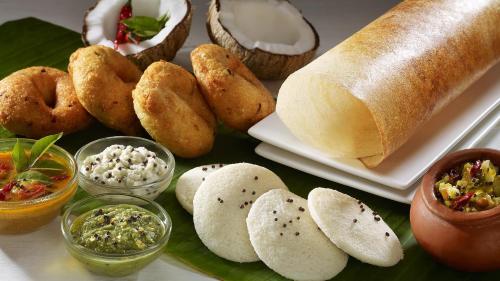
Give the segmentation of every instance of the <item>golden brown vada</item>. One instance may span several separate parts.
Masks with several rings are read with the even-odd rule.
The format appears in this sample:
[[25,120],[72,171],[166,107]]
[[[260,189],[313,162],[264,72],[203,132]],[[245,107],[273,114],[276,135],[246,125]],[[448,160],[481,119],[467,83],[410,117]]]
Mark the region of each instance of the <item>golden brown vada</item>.
[[275,111],[275,101],[271,94],[247,67],[234,55],[225,49],[215,44],[202,44],[191,52],[191,59],[195,75],[200,85],[205,98],[217,117],[229,127],[242,131],[245,131],[253,125],[271,113]]
[[152,64],[147,68],[132,94],[135,111],[141,123],[151,137],[168,148],[176,155],[187,158],[197,157],[210,151],[213,145],[216,125],[216,120],[200,92],[195,77],[190,73],[181,67],[165,61],[160,61]]
[[67,73],[60,70],[48,67],[35,66],[20,70],[13,73],[0,81],[0,124],[14,133],[32,138],[37,138],[48,135],[61,132],[68,134],[83,129],[89,125],[92,120],[91,116],[87,113],[78,100],[70,77]]
[[111,128],[129,135],[138,135],[143,131],[134,111],[131,93],[142,74],[140,70],[131,62],[125,57],[111,48],[98,45],[94,45],[84,48],[80,48],[71,55],[68,69],[72,79],[78,99],[83,106],[88,112],[105,125]]

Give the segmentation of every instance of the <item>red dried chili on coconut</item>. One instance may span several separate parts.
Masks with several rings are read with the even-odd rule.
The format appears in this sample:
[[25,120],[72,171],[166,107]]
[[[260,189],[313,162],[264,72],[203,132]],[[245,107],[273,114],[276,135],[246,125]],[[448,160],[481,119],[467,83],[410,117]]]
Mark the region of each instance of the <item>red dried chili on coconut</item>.
[[121,44],[126,43],[128,42],[127,33],[127,27],[122,21],[124,20],[132,17],[132,9],[131,2],[130,0],[121,8],[119,16],[119,20],[117,24],[117,28],[116,35],[114,42],[114,50],[118,49],[118,45]]
[[114,42],[114,49],[117,50],[120,44],[131,43],[138,44],[142,41],[150,39],[160,32],[162,30],[169,18],[167,14],[156,18],[145,16],[133,16],[131,0],[129,0],[120,10],[116,34]]

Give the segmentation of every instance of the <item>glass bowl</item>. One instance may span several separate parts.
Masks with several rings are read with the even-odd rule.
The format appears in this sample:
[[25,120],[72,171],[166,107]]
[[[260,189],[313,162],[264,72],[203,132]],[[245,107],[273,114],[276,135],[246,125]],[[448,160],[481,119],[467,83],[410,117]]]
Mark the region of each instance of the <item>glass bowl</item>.
[[[65,187],[49,195],[34,199],[14,202],[8,202],[0,201],[0,234],[14,234],[31,232],[42,226],[47,224],[60,214],[61,209],[73,196],[76,191],[77,185],[76,186],[77,168],[76,163],[72,155],[62,148],[54,144],[47,152],[55,154],[65,161],[72,174],[68,182]],[[0,151],[11,151],[17,140],[13,138],[0,140]],[[24,144],[34,145],[35,140],[29,139],[18,139]]]
[[[62,218],[61,227],[67,249],[70,254],[84,265],[88,270],[97,274],[117,277],[131,274],[138,271],[153,261],[163,253],[163,250],[167,244],[171,233],[172,223],[168,213],[157,203],[146,198],[134,195],[116,194],[100,194],[79,201],[70,206],[65,212]],[[79,216],[93,210],[109,206],[115,206],[119,204],[128,204],[132,205],[141,200],[141,207],[153,213],[161,221],[163,233],[155,244],[145,249],[123,254],[109,254],[99,253],[91,249],[85,247],[77,243],[71,234],[71,226]]]
[[[147,139],[138,137],[122,136],[115,136],[96,140],[87,144],[78,150],[75,156],[78,168],[78,182],[79,186],[92,195],[108,193],[118,193],[141,196],[153,200],[169,186],[173,176],[175,165],[175,161],[174,157],[170,151],[162,145]],[[101,153],[105,149],[112,145],[129,145],[135,147],[144,147],[154,153],[167,164],[167,170],[165,174],[156,181],[134,186],[123,186],[107,184],[102,184],[91,179],[82,173],[83,161],[89,156]]]

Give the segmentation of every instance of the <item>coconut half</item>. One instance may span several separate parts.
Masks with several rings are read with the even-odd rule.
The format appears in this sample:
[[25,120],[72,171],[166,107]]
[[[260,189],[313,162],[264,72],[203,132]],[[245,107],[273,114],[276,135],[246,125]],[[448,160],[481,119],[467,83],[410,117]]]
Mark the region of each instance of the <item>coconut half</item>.
[[213,42],[220,45],[235,54],[261,79],[282,79],[312,60],[319,45],[319,37],[313,26],[304,18],[299,10],[286,0],[212,0],[209,9],[207,23],[207,28],[209,36]]
[[[126,56],[137,64],[143,70],[152,63],[161,59],[169,61],[173,59],[176,53],[183,45],[189,33],[192,18],[191,3],[189,0],[131,0],[133,16],[147,16],[156,18],[165,14],[170,16],[163,29],[156,35],[150,39],[142,41],[138,44],[128,43],[124,44],[120,44],[117,51]],[[82,39],[85,45],[103,45],[113,48],[119,15],[121,9],[127,2],[127,0],[99,0],[96,4],[87,11],[84,18],[84,23],[82,33]]]

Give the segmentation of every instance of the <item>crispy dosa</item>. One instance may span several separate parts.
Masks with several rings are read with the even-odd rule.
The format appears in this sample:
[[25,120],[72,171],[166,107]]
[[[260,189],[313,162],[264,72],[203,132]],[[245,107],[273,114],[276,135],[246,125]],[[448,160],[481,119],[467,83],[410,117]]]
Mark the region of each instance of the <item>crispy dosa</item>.
[[294,135],[302,141],[323,151],[332,157],[359,158],[369,167],[375,167],[407,141],[429,118],[451,102],[499,60],[500,56],[500,0],[408,0],[401,3],[308,65],[289,76],[280,88],[277,105],[277,114]]

